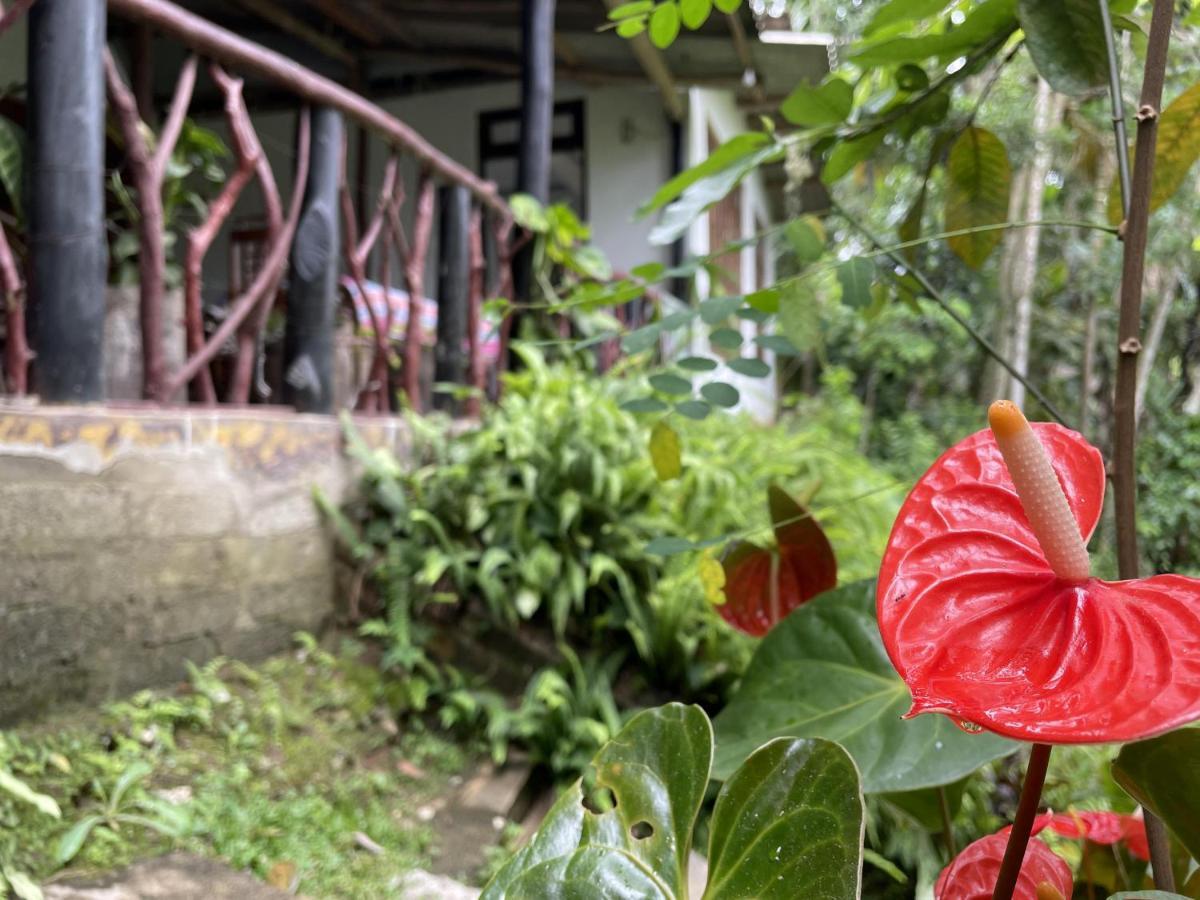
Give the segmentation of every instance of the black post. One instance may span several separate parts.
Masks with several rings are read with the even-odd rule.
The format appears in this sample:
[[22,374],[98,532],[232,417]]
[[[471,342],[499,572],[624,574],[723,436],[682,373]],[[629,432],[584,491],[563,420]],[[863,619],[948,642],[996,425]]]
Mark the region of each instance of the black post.
[[103,400],[103,341],[107,255],[104,220],[105,79],[102,61],[106,38],[106,0],[41,0],[30,9],[28,36],[29,151],[28,196],[31,273],[29,289],[35,360],[35,388],[45,402],[89,402]]
[[[470,236],[471,198],[467,188],[460,186],[446,186],[439,190],[440,229],[439,235],[438,326],[435,353],[435,382],[465,385],[468,381],[466,346],[471,271]],[[451,397],[441,394],[434,400],[440,408],[453,410],[457,406]]]
[[333,342],[336,317],[339,237],[338,194],[343,161],[343,123],[341,114],[329,108],[320,108],[314,111],[309,172],[305,191],[304,212],[293,243],[284,348],[285,356],[284,400],[301,412],[328,413],[333,411]]
[[[518,189],[545,204],[549,201],[555,77],[554,40],[555,0],[522,0],[522,88],[520,148],[518,171]],[[518,299],[529,300],[532,286],[532,245],[523,251],[515,264],[515,292]]]

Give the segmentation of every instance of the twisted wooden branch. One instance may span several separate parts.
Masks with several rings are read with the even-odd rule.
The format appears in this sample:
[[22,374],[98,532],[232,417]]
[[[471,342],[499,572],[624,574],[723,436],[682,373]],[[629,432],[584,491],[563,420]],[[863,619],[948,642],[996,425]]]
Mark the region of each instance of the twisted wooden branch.
[[162,340],[162,303],[165,280],[165,229],[162,188],[167,166],[182,129],[195,84],[198,61],[193,53],[182,67],[167,119],[153,154],[147,142],[135,98],[123,79],[110,51],[106,50],[104,64],[108,91],[114,114],[125,141],[127,163],[137,195],[139,217],[139,263],[143,368],[143,395],[149,399],[164,400],[163,386],[165,370]]
[[[259,308],[259,301],[269,296],[282,276],[291,244],[303,208],[304,186],[307,180],[310,155],[310,110],[304,106],[299,119],[296,170],[290,207],[278,239],[273,243],[263,264],[249,288],[232,303],[228,315],[201,349],[189,358],[185,366],[174,375],[164,391],[168,397],[194,378],[203,367],[207,366],[223,346],[243,325],[252,312]],[[261,172],[261,165],[255,169]]]
[[8,392],[19,397],[26,393],[28,381],[28,364],[33,356],[29,349],[27,341],[24,310],[24,289],[15,260],[2,225],[0,223],[0,297],[3,301],[6,320],[5,371]]
[[[257,164],[263,152],[252,127],[242,94],[243,80],[229,77],[216,63],[209,64],[209,74],[225,94],[225,114],[231,135],[237,166],[220,193],[210,206],[206,220],[190,233],[185,266],[185,315],[188,353],[190,357],[200,351],[204,343],[202,297],[201,293],[203,260],[224,223],[232,213],[238,199],[254,175]],[[202,403],[214,405],[217,401],[209,367],[203,366],[194,380],[195,389]]]

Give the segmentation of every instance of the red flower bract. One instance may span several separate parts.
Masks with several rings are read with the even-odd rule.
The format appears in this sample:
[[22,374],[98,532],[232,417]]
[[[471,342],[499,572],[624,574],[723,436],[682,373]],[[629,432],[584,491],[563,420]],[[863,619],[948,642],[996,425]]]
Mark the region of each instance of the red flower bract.
[[[1048,743],[1125,742],[1161,733],[1200,717],[1200,581],[1171,575],[1126,582],[1066,581],[1054,575],[1030,526],[992,432],[983,430],[949,449],[918,482],[904,504],[894,526],[880,572],[877,595],[879,625],[890,658],[914,695],[912,713],[938,712],[1016,739]],[[1105,475],[1101,454],[1077,433],[1053,424],[1035,423],[1032,427],[1046,451],[1084,540],[1091,536],[1102,511]]]
[[[1065,813],[1046,812],[1036,817],[1032,830],[1034,835],[1047,828],[1061,836],[1074,839],[1085,839],[1103,845],[1111,845],[1123,841],[1132,855],[1149,862],[1150,857],[1144,822],[1140,816],[1103,811],[1073,811]],[[1009,826],[1003,833],[1011,831]]]
[[[935,900],[991,900],[1008,840],[1008,835],[1003,831],[975,841],[964,849],[938,877],[934,892]],[[1029,842],[1012,900],[1038,900],[1037,891],[1040,884],[1050,884],[1065,898],[1072,897],[1073,881],[1069,866],[1040,840],[1034,837]]]

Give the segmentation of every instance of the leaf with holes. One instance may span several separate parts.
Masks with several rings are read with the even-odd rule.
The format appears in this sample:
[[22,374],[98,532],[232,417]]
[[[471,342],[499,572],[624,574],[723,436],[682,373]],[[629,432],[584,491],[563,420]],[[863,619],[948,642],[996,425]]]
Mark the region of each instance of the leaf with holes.
[[955,782],[989,761],[1016,751],[1018,744],[987,734],[966,734],[944,717],[901,718],[911,705],[909,692],[894,670],[882,643],[876,621],[873,584],[863,581],[828,592],[795,610],[762,640],[736,694],[715,720],[718,743],[715,777],[728,777],[755,748],[778,736],[819,737],[840,742],[858,763],[866,793],[915,790]]
[[649,445],[652,463],[659,480],[668,481],[679,477],[682,472],[681,446],[678,434],[666,422],[658,422],[652,430]]
[[[1159,120],[1158,135],[1151,202],[1151,211],[1157,210],[1179,191],[1200,155],[1200,82],[1188,88],[1166,107]],[[1123,219],[1121,204],[1119,181],[1114,180],[1109,196],[1108,215],[1110,223],[1117,224]]]
[[649,22],[649,34],[651,42],[660,49],[664,49],[668,47],[674,42],[680,31],[680,11],[678,5],[672,0],[659,4],[651,15]]
[[1200,859],[1200,807],[1196,804],[1200,795],[1200,728],[1188,727],[1148,740],[1124,745],[1113,764],[1113,777],[1129,794],[1160,817],[1194,858]]
[[[619,734],[596,754],[584,778],[566,791],[550,811],[533,839],[501,869],[482,892],[481,900],[502,900],[506,898],[629,897],[663,900],[687,896],[687,860],[696,819],[707,787],[712,753],[712,729],[700,707],[672,704],[635,715]],[[591,800],[599,794],[610,802],[601,805]]]
[[721,789],[713,814],[708,858],[710,879],[703,900],[740,900],[751,896],[763,900],[791,900],[800,896],[809,900],[839,900],[859,896],[861,889],[862,843],[865,816],[859,776],[853,761],[843,748],[829,741],[780,738],[758,749]]
[[[1011,179],[1011,168],[1005,147],[998,137],[990,131],[973,126],[964,130],[951,147],[946,166],[947,181],[946,188],[945,224],[946,231],[959,231],[1004,223],[1007,217]],[[950,247],[970,268],[979,268],[1004,237],[1000,228],[961,235],[947,239]]]
[[1108,70],[1104,31],[1095,0],[1018,0],[1018,18],[1025,35],[1027,48],[1040,75],[1057,91],[1071,95],[1079,95],[1107,84]]
[[839,124],[847,120],[853,105],[853,87],[846,81],[835,76],[825,83],[817,86],[801,83],[788,96],[780,106],[780,112],[787,121],[797,126],[808,127]]

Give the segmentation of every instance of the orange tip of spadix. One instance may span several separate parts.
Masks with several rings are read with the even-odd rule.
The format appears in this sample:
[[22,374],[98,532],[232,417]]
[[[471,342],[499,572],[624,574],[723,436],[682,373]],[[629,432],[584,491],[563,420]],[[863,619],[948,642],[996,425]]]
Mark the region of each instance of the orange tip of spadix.
[[989,424],[996,437],[1001,439],[1015,436],[1022,431],[1030,428],[1026,418],[1019,407],[1011,401],[1001,400],[993,403],[990,407],[988,413]]

